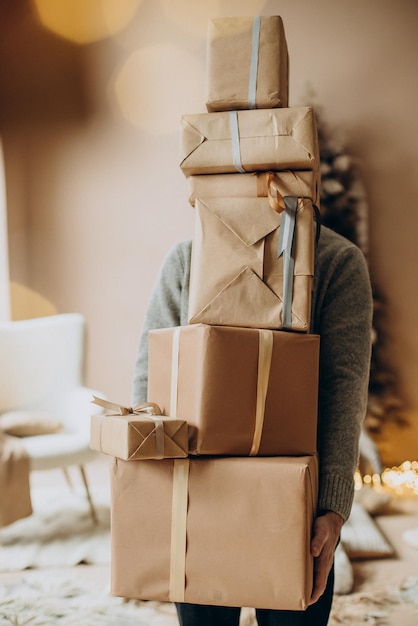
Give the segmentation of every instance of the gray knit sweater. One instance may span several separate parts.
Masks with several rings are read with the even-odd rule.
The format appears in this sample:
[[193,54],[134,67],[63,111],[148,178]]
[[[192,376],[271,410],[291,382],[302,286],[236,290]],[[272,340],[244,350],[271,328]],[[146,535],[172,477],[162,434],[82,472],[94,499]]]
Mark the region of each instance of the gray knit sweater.
[[[364,257],[360,250],[346,239],[322,226],[316,253],[311,332],[321,335],[318,445],[320,466],[318,510],[331,510],[337,512],[346,520],[350,513],[354,491],[354,474],[358,460],[358,446],[361,424],[365,414],[370,363],[372,304],[370,281]],[[148,330],[187,324],[191,247],[190,240],[176,244],[169,252],[162,266],[151,296],[140,339],[133,380],[132,403],[141,402],[147,400]]]

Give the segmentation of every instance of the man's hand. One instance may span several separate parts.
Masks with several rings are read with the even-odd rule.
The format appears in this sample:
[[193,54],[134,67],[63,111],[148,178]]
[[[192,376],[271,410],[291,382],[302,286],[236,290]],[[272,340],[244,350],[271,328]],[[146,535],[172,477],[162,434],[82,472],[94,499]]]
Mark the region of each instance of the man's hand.
[[334,512],[329,511],[316,518],[313,530],[313,537],[311,541],[311,552],[314,558],[314,585],[309,605],[314,604],[324,592],[326,587],[328,576],[332,567],[334,556],[334,552],[338,542],[343,520],[341,516]]

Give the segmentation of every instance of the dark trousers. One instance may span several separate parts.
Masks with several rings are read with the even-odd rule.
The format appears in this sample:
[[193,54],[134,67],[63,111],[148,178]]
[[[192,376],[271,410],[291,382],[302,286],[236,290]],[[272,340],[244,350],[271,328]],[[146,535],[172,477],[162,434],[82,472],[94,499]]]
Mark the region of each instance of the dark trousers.
[[[260,609],[256,609],[257,622],[259,626],[327,626],[333,598],[334,580],[334,572],[332,568],[325,592],[316,603],[310,606],[304,611],[296,611]],[[176,607],[180,626],[239,626],[241,608],[198,605],[177,602]]]

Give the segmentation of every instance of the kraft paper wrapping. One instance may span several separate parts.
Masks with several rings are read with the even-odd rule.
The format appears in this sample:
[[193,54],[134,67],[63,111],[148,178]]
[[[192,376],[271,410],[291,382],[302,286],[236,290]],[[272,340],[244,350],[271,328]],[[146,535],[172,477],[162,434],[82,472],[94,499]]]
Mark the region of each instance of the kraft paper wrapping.
[[[283,255],[277,257],[281,222],[284,215],[273,210],[266,198],[201,198],[196,201],[195,229],[192,248],[188,322],[220,325],[278,329],[283,328]],[[291,330],[305,332],[309,330],[310,323],[314,265],[315,235],[316,230],[312,202],[307,199],[300,199],[296,216],[295,240],[293,247],[294,266],[291,308]]]
[[274,181],[282,196],[293,196],[310,198],[319,208],[320,202],[320,171],[302,171],[267,172],[244,174],[239,173],[233,174],[217,174],[189,176],[187,180],[189,191],[189,203],[194,207],[197,198],[230,197],[267,197],[267,184],[270,175],[274,175]]
[[[187,423],[183,420],[161,416],[161,411],[155,403],[143,403],[136,408],[128,408],[96,398],[93,402],[105,408],[120,408],[119,414],[99,414],[91,416],[90,447],[95,450],[125,460],[133,461],[143,459],[182,458],[188,456],[188,434]],[[147,411],[145,407],[152,407],[151,411]]]
[[207,50],[206,109],[211,112],[243,109],[288,107],[288,53],[283,24],[280,16],[257,16],[256,18],[250,17],[217,18],[209,21],[208,27]]
[[310,552],[310,539],[317,498],[317,459],[313,457],[198,458],[130,463],[115,459],[111,474],[111,592],[113,596],[168,602],[176,601],[202,604],[294,610],[305,610],[311,594],[313,575],[313,564]]
[[[149,397],[155,398],[164,413],[174,415],[188,422],[190,453],[204,455],[218,454],[247,456],[254,453],[253,444],[259,435],[257,454],[266,456],[315,454],[316,450],[318,387],[319,335],[272,331],[272,351],[270,363],[259,363],[260,345],[260,330],[255,329],[197,324],[173,328],[152,330],[149,334],[149,365],[148,388]],[[261,417],[261,429],[257,422],[260,412],[258,406],[259,401],[264,402]],[[263,380],[267,380],[265,393],[262,386]],[[260,376],[260,367],[264,367],[266,371]]]
[[180,166],[185,176],[195,175],[276,170],[317,170],[319,165],[318,137],[313,107],[292,107],[288,108],[250,110],[183,115],[181,119]]

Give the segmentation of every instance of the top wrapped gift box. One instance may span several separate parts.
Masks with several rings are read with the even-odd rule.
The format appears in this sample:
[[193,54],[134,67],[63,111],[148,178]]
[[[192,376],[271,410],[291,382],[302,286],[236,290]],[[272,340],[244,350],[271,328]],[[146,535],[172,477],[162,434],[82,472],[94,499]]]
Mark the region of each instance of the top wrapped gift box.
[[217,18],[210,20],[208,27],[207,52],[206,99],[207,111],[212,112],[245,109],[288,107],[288,53],[283,24],[280,16],[257,16],[255,17],[233,17]]
[[293,170],[317,170],[319,163],[318,137],[313,107],[291,107],[287,108],[249,110],[183,115],[181,121],[180,167],[186,176],[193,175],[222,173]]

